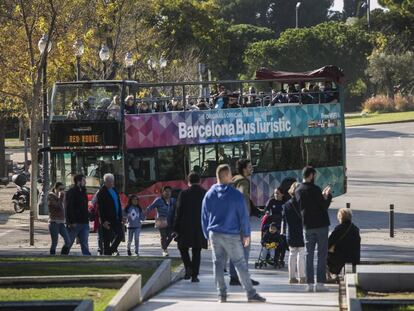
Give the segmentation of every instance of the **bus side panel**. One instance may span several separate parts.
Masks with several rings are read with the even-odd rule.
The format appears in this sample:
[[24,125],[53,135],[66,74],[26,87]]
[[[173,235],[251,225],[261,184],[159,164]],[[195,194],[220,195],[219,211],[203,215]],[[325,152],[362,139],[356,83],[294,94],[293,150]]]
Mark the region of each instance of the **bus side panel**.
[[[251,178],[251,199],[256,206],[264,206],[273,193],[274,189],[280,186],[282,182],[285,178],[292,177],[300,182],[302,181],[301,170],[295,170],[293,171],[284,171],[260,173],[254,173]],[[333,197],[338,196],[344,193],[344,183],[345,175],[343,166],[338,166],[336,167],[332,167],[316,168],[318,173],[316,179],[316,184],[322,188],[322,189],[328,185],[331,185],[333,192]]]
[[[161,188],[164,186],[170,186],[173,191],[173,197],[177,197],[180,190],[184,190],[188,188],[187,182],[184,180],[174,180],[176,181],[158,182],[154,184],[142,191],[136,194],[139,196],[139,203],[142,208],[147,208],[156,198],[160,196]],[[216,182],[215,178],[201,178],[201,186],[207,190]],[[148,215],[147,219],[155,219],[156,211],[154,210]]]

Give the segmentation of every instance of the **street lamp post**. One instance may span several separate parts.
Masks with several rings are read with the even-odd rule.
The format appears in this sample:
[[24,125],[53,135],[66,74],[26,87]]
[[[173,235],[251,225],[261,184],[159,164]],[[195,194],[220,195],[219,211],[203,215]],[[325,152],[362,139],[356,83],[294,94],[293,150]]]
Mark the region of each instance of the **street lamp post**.
[[80,59],[84,52],[84,46],[82,40],[78,38],[73,45],[74,53],[75,51],[76,61],[76,77],[77,81],[81,80],[81,72],[80,63]]
[[[49,53],[51,49],[52,45],[51,40],[48,44],[48,38],[45,33],[41,38],[38,43],[38,47],[42,56],[46,52],[45,58],[44,65],[42,69],[42,90],[43,112],[43,172],[42,191],[43,195],[40,207],[41,207],[41,214],[47,214],[48,207],[47,204],[47,197],[49,190],[49,160],[47,151],[48,141],[49,123],[48,116],[47,93],[47,53]],[[32,176],[31,178],[36,178],[36,176]]]
[[132,80],[132,75],[133,59],[132,54],[129,52],[127,52],[124,59],[125,63],[125,67],[127,68],[128,74],[128,80]]
[[99,52],[99,56],[101,60],[103,63],[103,78],[105,81],[106,77],[106,64],[110,57],[110,53],[109,49],[106,44],[102,44],[101,49]]
[[301,2],[297,2],[296,7],[296,28],[299,28],[299,9],[301,5]]
[[368,29],[370,29],[370,0],[367,0],[367,19]]

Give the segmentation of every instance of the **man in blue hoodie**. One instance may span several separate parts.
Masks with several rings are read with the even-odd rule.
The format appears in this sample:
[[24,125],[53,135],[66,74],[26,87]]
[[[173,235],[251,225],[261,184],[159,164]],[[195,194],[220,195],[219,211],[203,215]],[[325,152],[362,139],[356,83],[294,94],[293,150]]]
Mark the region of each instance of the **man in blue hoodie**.
[[[250,223],[246,205],[243,195],[229,184],[232,182],[232,175],[230,167],[226,164],[222,164],[216,169],[217,184],[214,184],[206,194],[203,200],[202,207],[202,227],[205,237],[210,240],[212,249],[214,273],[218,292],[218,301],[223,303],[227,301],[227,291],[224,276],[225,265],[228,257],[233,262],[242,285],[247,294],[248,302],[264,302],[267,300],[260,296],[253,287],[248,269],[247,261],[245,261],[243,247],[248,247],[250,243]],[[243,240],[239,239],[242,232]]]

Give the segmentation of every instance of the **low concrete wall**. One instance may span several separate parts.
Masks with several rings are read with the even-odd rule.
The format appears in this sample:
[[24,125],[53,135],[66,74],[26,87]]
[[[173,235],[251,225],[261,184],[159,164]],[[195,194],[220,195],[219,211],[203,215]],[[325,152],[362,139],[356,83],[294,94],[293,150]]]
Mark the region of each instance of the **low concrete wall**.
[[391,292],[414,291],[414,266],[408,265],[357,265],[358,286],[368,291]]
[[106,311],[121,311],[128,310],[138,305],[141,301],[141,275],[131,275],[131,276],[109,303],[105,310]]
[[346,290],[347,301],[348,311],[361,311],[361,304],[357,296],[357,275],[355,274],[346,274],[345,276]]
[[168,259],[163,261],[163,262],[158,268],[142,289],[142,301],[148,300],[148,299],[167,287],[171,284],[171,260]]

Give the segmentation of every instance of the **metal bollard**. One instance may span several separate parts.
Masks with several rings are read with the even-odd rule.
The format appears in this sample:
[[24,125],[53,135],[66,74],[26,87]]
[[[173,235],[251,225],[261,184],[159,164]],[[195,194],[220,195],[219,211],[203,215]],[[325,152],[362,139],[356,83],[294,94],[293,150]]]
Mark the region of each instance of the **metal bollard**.
[[390,204],[389,222],[390,236],[392,239],[394,236],[394,204]]
[[351,207],[351,203],[346,203],[346,208],[350,209]]

